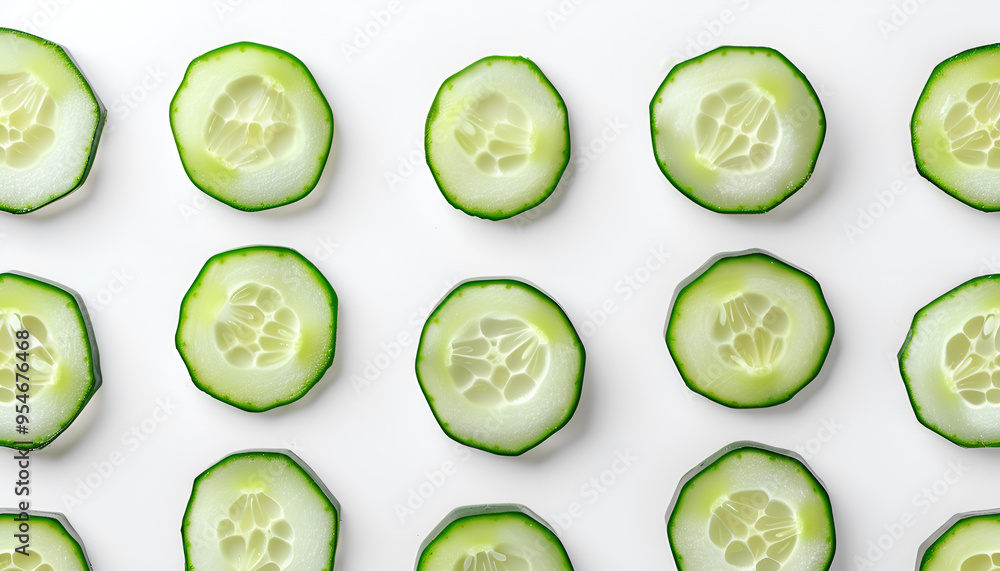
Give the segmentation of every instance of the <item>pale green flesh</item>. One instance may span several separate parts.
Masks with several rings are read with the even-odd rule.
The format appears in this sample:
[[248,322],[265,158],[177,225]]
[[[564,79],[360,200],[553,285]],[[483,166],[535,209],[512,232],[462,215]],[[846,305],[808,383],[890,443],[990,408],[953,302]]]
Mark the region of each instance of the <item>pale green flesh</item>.
[[762,48],[725,47],[674,67],[655,96],[651,108],[654,149],[660,168],[676,187],[702,206],[721,212],[757,212],[770,209],[802,186],[810,176],[825,134],[825,116],[812,88],[794,66],[774,51]]
[[745,569],[757,571],[811,571],[827,569],[834,550],[834,529],[828,499],[818,483],[801,463],[787,456],[759,448],[743,448],[721,458],[683,484],[667,522],[670,544],[681,571]]
[[29,546],[27,550],[27,556],[14,550],[22,545],[13,535],[20,533],[18,527],[21,522],[15,520],[16,514],[5,513],[0,516],[0,569],[7,571],[91,571],[81,546],[73,535],[56,519],[29,512]]
[[431,539],[420,555],[416,571],[531,571],[536,570],[559,571],[571,571],[573,567],[562,545],[556,536],[541,523],[524,513],[514,511],[463,517],[452,522],[435,537]]
[[1000,44],[973,49],[951,58],[935,68],[915,109],[911,127],[914,153],[921,173],[945,191],[966,203],[983,210],[1000,209],[1000,116]]
[[681,291],[675,301],[668,324],[667,341],[671,353],[686,383],[695,390],[720,403],[736,407],[768,406],[788,400],[817,374],[826,356],[833,334],[832,322],[824,300],[814,281],[802,272],[762,255],[723,258]]
[[204,268],[183,302],[177,336],[178,347],[197,386],[220,400],[247,410],[264,410],[295,400],[311,387],[329,367],[334,351],[336,324],[336,298],[330,285],[314,266],[291,250],[260,247],[231,251],[215,257]]
[[1000,278],[988,276],[968,282],[939,298],[918,312],[911,327],[910,335],[900,354],[900,368],[916,413],[921,422],[937,432],[963,446],[1000,446],[1000,326]]
[[3,56],[0,60],[0,209],[12,212],[27,212],[44,205],[72,191],[82,183],[92,159],[92,149],[103,120],[104,110],[80,71],[59,46],[31,36],[0,28],[0,40],[4,45]]
[[252,452],[233,455],[214,466],[197,479],[184,519],[182,531],[188,568],[192,570],[219,571],[280,571],[332,569],[340,514],[309,474],[287,455],[273,452]]
[[[1,274],[0,279],[0,414],[7,421],[0,426],[0,444],[17,448],[35,448],[48,442],[73,421],[94,391],[96,382],[91,351],[92,341],[77,301],[72,295],[53,286],[12,274]],[[27,363],[29,369],[21,374],[28,376],[29,391],[26,403],[16,397],[22,394],[16,385],[25,381],[18,378],[15,367]],[[28,434],[19,434],[16,430],[17,407],[28,404]],[[20,358],[18,331],[28,331],[27,361]],[[12,444],[27,442],[31,444]]]
[[569,155],[569,131],[565,107],[559,95],[534,65],[522,58],[492,57],[475,63],[447,80],[435,99],[426,127],[426,146],[428,163],[443,194],[455,206],[470,214],[491,219],[507,218],[538,204],[553,191],[567,164]]
[[485,285],[467,284],[448,296],[431,316],[424,328],[417,357],[417,377],[435,415],[444,430],[455,439],[472,446],[499,453],[520,453],[540,442],[568,421],[578,402],[583,369],[583,348],[571,324],[555,303],[539,291],[510,280]]
[[329,153],[333,127],[331,109],[312,76],[301,62],[284,52],[255,44],[243,43],[225,47],[204,55],[192,62],[171,105],[171,124],[184,167],[196,186],[223,202],[244,210],[258,210],[283,205],[305,196],[317,183]]
[[959,520],[928,548],[921,561],[920,571],[993,571],[1000,568],[1000,518],[995,514],[968,517]]

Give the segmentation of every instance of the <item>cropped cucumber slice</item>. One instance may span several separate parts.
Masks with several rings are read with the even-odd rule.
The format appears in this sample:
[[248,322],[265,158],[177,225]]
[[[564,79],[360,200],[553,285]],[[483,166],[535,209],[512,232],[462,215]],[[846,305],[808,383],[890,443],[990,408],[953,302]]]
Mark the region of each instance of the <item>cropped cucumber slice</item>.
[[431,533],[421,546],[415,571],[461,570],[468,571],[509,571],[519,570],[572,571],[573,567],[563,546],[555,534],[543,520],[526,507],[513,504],[467,506],[453,510]]
[[916,313],[898,357],[900,370],[910,401],[918,420],[925,426],[955,443],[965,447],[1000,447],[1000,273],[972,279],[937,298]]
[[314,472],[291,452],[280,450],[254,450],[231,454],[196,477],[181,527],[187,571],[214,571],[228,569],[271,571],[294,570],[308,571],[333,570],[340,520],[340,504]]
[[759,250],[719,254],[678,287],[668,320],[665,335],[667,347],[686,385],[697,393],[726,406],[737,408],[773,406],[787,401],[817,376],[828,354],[834,334],[834,322],[819,284],[808,274]]
[[416,374],[422,390],[438,423],[448,436],[465,445],[501,455],[518,455],[536,446],[564,426],[576,410],[582,389],[585,355],[583,344],[565,313],[549,296],[531,285],[512,279],[485,279],[465,282],[453,289],[429,316],[421,334],[416,356]]
[[221,401],[246,411],[259,412],[293,402],[306,394],[322,377],[333,361],[336,339],[338,299],[330,283],[314,265],[292,249],[268,246],[254,246],[223,252],[210,258],[183,299],[175,343],[196,386]]
[[836,547],[834,521],[829,497],[824,487],[801,458],[789,451],[750,442],[738,442],[725,447],[684,476],[679,485],[667,515],[667,530],[673,556],[679,571],[728,570],[780,571],[822,571],[830,568]]
[[919,98],[911,120],[912,145],[917,168],[921,175],[958,200],[983,211],[1000,211],[1000,73],[1000,43],[970,49],[945,60],[934,68]]
[[26,33],[0,27],[0,40],[4,46],[0,53],[0,210],[15,213],[30,212],[54,201],[77,189],[84,183],[93,163],[106,115],[105,108],[67,51],[60,45]]
[[[70,289],[37,277],[13,273],[0,274],[0,412],[3,420],[0,424],[0,445],[21,450],[41,448],[50,443],[74,421],[101,385],[101,377],[98,352],[93,329],[82,298]],[[27,418],[27,423],[16,420],[23,413]],[[27,428],[27,433],[19,433],[18,425]]]
[[952,518],[921,546],[918,556],[918,571],[989,571],[1000,568],[1000,512],[995,510],[958,514]]
[[[0,512],[0,569],[14,571],[92,571],[81,539],[63,514],[44,512],[19,512],[7,509]],[[26,545],[17,535],[26,535]],[[23,524],[27,524],[26,532]]]
[[771,210],[802,187],[811,176],[825,136],[826,124],[824,110],[807,78],[777,50],[761,47],[724,46],[678,64],[669,72],[650,103],[651,128],[654,154],[661,171],[674,186],[694,202],[713,211],[727,213],[757,213]]
[[439,188],[449,203],[470,215],[493,220],[506,219],[536,206],[552,194],[569,162],[570,140],[567,110],[563,99],[542,72],[531,60],[522,57],[492,56],[479,60],[445,80],[434,100],[427,119],[425,133],[426,159]]
[[245,211],[258,211],[288,204],[304,198],[318,183],[330,151],[333,134],[333,118],[331,108],[312,75],[303,63],[293,55],[273,47],[247,42],[240,42],[213,50],[192,61],[170,105],[170,123],[183,166],[192,182],[205,193],[230,206]]

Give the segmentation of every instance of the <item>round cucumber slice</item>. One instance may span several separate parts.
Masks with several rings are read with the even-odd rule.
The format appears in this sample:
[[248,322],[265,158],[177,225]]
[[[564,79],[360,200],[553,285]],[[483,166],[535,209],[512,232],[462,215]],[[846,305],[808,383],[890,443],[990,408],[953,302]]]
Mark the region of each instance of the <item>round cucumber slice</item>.
[[[91,571],[92,568],[79,535],[62,514],[57,513],[28,511],[23,513],[8,509],[0,511],[0,569],[14,571]],[[26,543],[22,543],[18,535],[25,535]]]
[[552,194],[569,162],[570,140],[567,110],[563,99],[538,67],[525,57],[491,56],[479,60],[445,80],[438,92],[430,109],[425,128],[425,149],[427,162],[441,192],[450,204],[468,214],[490,220],[506,219],[536,206]]
[[1000,72],[1000,43],[970,49],[945,60],[934,68],[918,100],[911,121],[911,137],[916,166],[921,175],[955,198],[982,211],[1000,211]]
[[678,571],[726,570],[785,571],[823,571],[830,568],[836,547],[834,520],[829,497],[824,487],[800,457],[792,452],[752,442],[737,442],[725,447],[685,475],[679,484],[666,518],[668,538]]
[[293,55],[273,47],[247,42],[241,42],[216,49],[193,59],[170,105],[170,123],[183,166],[192,182],[209,196],[240,210],[257,211],[289,204],[305,197],[318,183],[330,151],[333,134],[333,118],[331,108],[312,75],[303,63]]
[[917,419],[925,426],[955,443],[965,447],[1000,447],[1000,273],[974,278],[935,299],[916,313],[898,357],[900,372]]
[[428,317],[421,334],[416,356],[416,376],[436,420],[448,436],[465,445],[501,455],[519,455],[539,444],[565,425],[576,410],[582,389],[585,355],[583,344],[565,313],[551,298],[535,287],[514,279],[483,279],[467,281],[454,288]]
[[175,343],[196,386],[221,401],[246,411],[260,412],[293,402],[306,394],[322,377],[333,362],[336,338],[338,298],[330,283],[314,265],[293,249],[269,246],[254,246],[223,252],[209,259],[182,301]]
[[[37,277],[14,273],[0,274],[0,412],[0,446],[24,450],[40,448],[49,444],[73,422],[101,385],[101,378],[98,351],[92,326],[83,301],[77,293],[65,287]],[[20,432],[18,426],[23,426],[28,432]]]
[[419,571],[455,570],[474,571],[507,571],[537,569],[548,571],[572,571],[573,567],[563,546],[551,528],[538,516],[526,507],[515,504],[494,504],[462,507],[454,510],[435,528],[421,546],[415,569]]
[[653,149],[659,168],[670,182],[687,197],[705,208],[721,213],[760,213],[774,208],[802,187],[811,176],[824,140],[826,128],[825,114],[817,95],[804,75],[778,51],[763,47],[724,46],[673,66],[649,104]]
[[60,45],[20,31],[0,27],[0,40],[5,45],[0,55],[0,210],[15,213],[26,213],[46,205],[74,191],[84,183],[93,163],[106,115],[105,108],[67,51]]
[[195,478],[181,528],[187,571],[215,571],[225,569],[272,571],[329,571],[333,569],[340,522],[340,504],[314,472],[291,452],[282,450],[253,450],[231,454]]
[[774,406],[789,400],[817,376],[828,354],[834,334],[834,322],[819,284],[810,275],[760,250],[719,254],[680,285],[675,296],[665,330],[666,344],[684,382],[692,390],[718,403],[735,408]]
[[962,513],[953,517],[921,546],[917,559],[918,563],[917,571],[991,571],[1000,567],[1000,510]]

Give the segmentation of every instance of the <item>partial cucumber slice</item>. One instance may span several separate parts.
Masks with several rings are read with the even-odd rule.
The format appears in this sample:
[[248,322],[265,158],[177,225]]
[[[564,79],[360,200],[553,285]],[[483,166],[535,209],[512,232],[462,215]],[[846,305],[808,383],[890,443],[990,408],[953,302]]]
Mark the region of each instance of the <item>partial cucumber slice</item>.
[[1000,211],[1000,102],[1000,75],[996,72],[1000,64],[1000,43],[970,49],[945,60],[934,68],[919,98],[911,120],[912,145],[917,168],[921,175],[958,200],[983,211]]
[[583,344],[565,313],[551,298],[535,287],[514,279],[485,279],[465,282],[453,289],[429,316],[421,334],[416,356],[416,374],[422,390],[438,423],[448,436],[465,445],[501,455],[518,455],[536,446],[564,426],[576,410],[582,389],[585,355]]
[[425,147],[427,162],[440,190],[449,203],[470,215],[493,220],[505,219],[525,211],[543,202],[555,189],[568,163],[570,155],[570,138],[567,112],[563,99],[537,66],[526,57],[492,56],[481,59],[445,80],[434,100],[426,122]]
[[723,46],[700,56],[677,64],[669,72],[650,103],[650,118],[654,153],[661,171],[674,186],[694,202],[713,211],[727,213],[757,213],[771,210],[802,187],[811,176],[824,140],[826,127],[824,111],[814,90],[803,74],[778,51],[762,47]]
[[674,299],[665,332],[667,347],[686,385],[692,390],[726,406],[737,408],[772,406],[788,401],[818,375],[831,346],[834,333],[834,322],[819,284],[808,274],[759,250],[719,254],[680,285]]
[[965,447],[1000,447],[1000,273],[972,279],[937,298],[916,313],[898,357],[900,370],[910,401],[918,420],[925,426],[955,443]]
[[214,571],[228,569],[271,571],[291,570],[314,571],[333,569],[340,521],[340,504],[314,472],[292,453],[284,450],[259,450],[233,453],[197,476],[185,513],[181,530],[187,571]]
[[268,246],[254,246],[223,252],[209,259],[182,301],[175,344],[198,388],[225,403],[250,412],[264,411],[298,400],[320,380],[333,361],[336,338],[338,299],[331,285],[314,265],[292,249]]
[[727,570],[784,571],[822,571],[830,568],[836,547],[834,521],[829,497],[824,487],[800,457],[789,451],[750,442],[737,442],[726,447],[707,459],[682,478],[667,514],[667,530],[673,556],[679,571]]
[[[0,445],[21,450],[40,448],[50,443],[73,422],[101,385],[101,377],[98,352],[92,326],[83,301],[77,293],[63,286],[36,277],[13,273],[0,274],[0,413]],[[19,432],[18,425],[27,428],[27,433]]]
[[551,571],[572,571],[573,567],[563,546],[549,526],[528,508],[515,504],[467,506],[453,510],[431,533],[421,546],[415,569],[419,571],[459,570],[472,571],[540,570]]
[[331,108],[312,75],[303,63],[293,55],[273,47],[247,42],[240,42],[213,50],[192,61],[170,105],[170,124],[185,171],[196,186],[213,198],[240,210],[257,211],[289,204],[305,197],[318,183],[330,151],[333,134],[333,118]]
[[60,45],[26,33],[0,27],[0,39],[4,46],[0,54],[0,210],[15,213],[31,212],[68,194],[83,184],[92,166],[106,115],[105,108],[67,51]]
[[57,513],[27,511],[21,512],[7,509],[0,512],[0,569],[14,571],[91,571],[92,567],[88,559],[81,539],[64,515]]
[[918,556],[918,571],[989,571],[1000,567],[1000,511],[995,510],[960,514],[953,517],[921,546]]

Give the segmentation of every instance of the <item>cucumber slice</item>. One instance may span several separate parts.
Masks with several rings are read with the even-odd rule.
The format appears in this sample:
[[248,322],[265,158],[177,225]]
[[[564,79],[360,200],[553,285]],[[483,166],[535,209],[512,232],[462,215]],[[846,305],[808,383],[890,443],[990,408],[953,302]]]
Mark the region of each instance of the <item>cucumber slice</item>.
[[1000,325],[1000,273],[974,278],[935,299],[916,313],[898,357],[900,372],[916,417],[923,425],[955,443],[965,447],[1000,447]]
[[1000,211],[1000,82],[1000,43],[970,49],[945,60],[934,68],[918,100],[911,121],[912,146],[917,168],[921,175],[955,198],[982,211]]
[[572,571],[573,567],[563,546],[551,528],[538,516],[524,506],[515,504],[466,506],[454,510],[435,528],[421,546],[415,569],[419,571],[457,570],[472,571],[508,571],[536,569],[548,571]]
[[196,386],[216,399],[246,411],[260,412],[293,402],[306,394],[323,376],[333,362],[336,339],[338,298],[330,283],[313,264],[292,249],[269,246],[254,246],[223,252],[208,260],[182,301],[175,343]]
[[84,183],[93,163],[107,111],[67,51],[62,46],[30,34],[0,27],[0,39],[4,47],[0,55],[0,210],[15,213],[26,213],[46,205],[74,191]]
[[[77,293],[63,286],[32,276],[14,273],[0,274],[0,412],[0,446],[23,450],[40,448],[49,444],[73,422],[101,385],[101,378],[98,351],[92,326],[83,301]],[[18,425],[28,428],[26,434],[18,432]],[[17,419],[22,414],[27,417],[27,423]]]
[[687,197],[705,208],[721,213],[759,213],[772,209],[801,188],[811,176],[824,140],[826,128],[825,114],[817,95],[804,75],[778,51],[763,47],[724,46],[673,66],[649,104],[653,149],[659,168],[670,182]]
[[751,442],[737,442],[725,447],[692,470],[682,478],[667,514],[667,530],[673,556],[679,571],[750,569],[757,571],[817,571],[830,569],[836,546],[834,521],[829,497],[824,487],[800,457],[792,452]]
[[501,455],[519,455],[539,444],[568,423],[579,402],[583,382],[585,355],[583,344],[565,313],[551,298],[535,287],[515,279],[483,279],[464,282],[452,290],[429,316],[423,328],[417,350],[416,377],[438,423],[449,437],[464,445]]
[[490,220],[505,219],[537,206],[552,194],[569,162],[570,154],[570,134],[565,103],[552,84],[532,61],[524,57],[490,56],[477,61],[444,81],[435,98],[428,115],[425,131],[425,152],[428,165],[442,194],[451,205],[468,214]]
[[314,472],[293,453],[283,450],[252,450],[231,454],[195,478],[181,529],[187,571],[213,571],[227,569],[270,571],[294,570],[315,571],[333,569],[340,522],[340,504]]
[[[81,539],[64,515],[57,513],[28,511],[23,513],[8,509],[0,511],[0,569],[12,571],[91,571],[92,567],[88,559]],[[17,535],[26,535],[27,545],[21,542]]]
[[216,49],[193,59],[170,105],[170,123],[184,169],[193,183],[208,195],[232,207],[246,211],[258,211],[292,203],[308,195],[318,183],[330,151],[333,134],[333,118],[331,108],[312,75],[303,63],[293,55],[273,47],[247,42],[240,42]]
[[834,333],[834,322],[819,284],[810,275],[760,250],[719,254],[679,286],[673,302],[665,333],[667,347],[686,385],[692,390],[722,405],[737,408],[773,406],[788,401],[818,375],[831,346]]
[[1000,568],[1000,510],[961,513],[953,517],[922,544],[918,554],[918,571],[989,571]]

